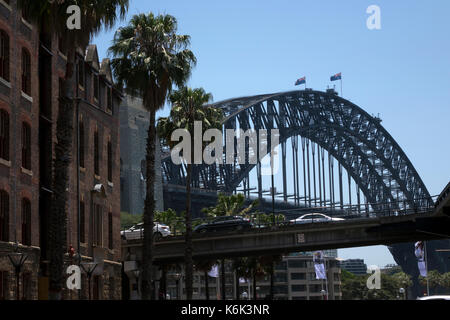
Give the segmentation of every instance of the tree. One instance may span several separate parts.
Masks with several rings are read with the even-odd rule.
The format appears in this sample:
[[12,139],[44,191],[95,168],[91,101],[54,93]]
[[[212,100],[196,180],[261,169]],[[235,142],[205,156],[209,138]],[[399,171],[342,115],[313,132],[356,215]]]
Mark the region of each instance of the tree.
[[430,293],[441,284],[442,280],[442,275],[436,270],[432,270],[427,272],[427,277],[419,276],[419,281],[422,286],[426,288],[427,286],[427,279],[428,281],[428,285],[430,289]]
[[177,35],[177,21],[173,16],[148,14],[134,15],[128,25],[118,30],[115,35],[109,51],[114,57],[111,63],[114,74],[118,82],[124,87],[126,92],[132,96],[138,96],[143,98],[144,107],[150,113],[146,155],[146,196],[144,210],[144,238],[143,245],[142,298],[149,299],[153,293],[152,269],[153,263],[153,229],[155,202],[154,197],[155,167],[156,123],[155,117],[156,111],[162,108],[174,85],[181,88],[190,76],[192,67],[196,62],[194,55],[188,48],[191,38],[187,35]]
[[[190,138],[188,150],[182,150],[187,153],[181,155],[187,163],[186,176],[186,210],[185,223],[186,229],[185,236],[186,246],[185,248],[186,296],[188,300],[192,300],[193,286],[193,271],[192,248],[192,228],[191,205],[191,184],[192,168],[194,161],[194,122],[199,121],[202,125],[202,136],[206,130],[215,128],[220,129],[223,114],[221,110],[206,105],[212,98],[211,94],[205,92],[203,88],[192,89],[187,87],[183,87],[169,95],[172,106],[169,117],[160,118],[158,121],[158,133],[164,143],[171,148],[175,147],[171,137],[173,132],[177,129],[184,129],[189,133]],[[202,145],[202,155],[204,146],[202,141],[196,141]]]
[[132,214],[125,212],[121,212],[121,230],[129,228],[132,226],[142,222],[143,216],[142,214]]
[[443,274],[442,273],[441,280],[441,286],[446,289],[450,289],[450,272],[448,272]]
[[[67,251],[67,219],[68,183],[69,179],[68,172],[71,161],[71,155],[73,136],[74,102],[74,92],[75,83],[74,70],[76,50],[80,48],[84,51],[93,35],[100,31],[103,27],[108,28],[113,27],[118,18],[124,17],[128,8],[128,0],[102,0],[95,2],[87,0],[50,1],[46,0],[18,0],[17,4],[19,8],[26,11],[30,20],[37,25],[40,33],[58,37],[67,51],[66,71],[62,83],[62,96],[60,100],[56,125],[56,134],[55,157],[53,162],[52,201],[52,206],[49,212],[49,227],[48,240],[50,280],[49,287],[49,298],[53,300],[61,299],[64,275],[63,271],[64,263],[64,255]],[[67,21],[68,17],[67,8],[73,5],[78,5],[81,13],[80,17],[81,29],[67,29]]]
[[245,216],[249,217],[251,211],[258,205],[259,201],[257,200],[253,201],[249,206],[245,206],[245,198],[243,194],[239,193],[238,194],[226,195],[219,192],[216,206],[202,209],[202,212],[206,213],[207,216],[212,218],[220,216],[234,216],[236,215],[241,216]]
[[397,283],[398,288],[404,288],[405,292],[405,299],[407,294],[407,289],[412,286],[413,283],[411,279],[411,276],[403,272],[398,272],[392,275],[393,278]]

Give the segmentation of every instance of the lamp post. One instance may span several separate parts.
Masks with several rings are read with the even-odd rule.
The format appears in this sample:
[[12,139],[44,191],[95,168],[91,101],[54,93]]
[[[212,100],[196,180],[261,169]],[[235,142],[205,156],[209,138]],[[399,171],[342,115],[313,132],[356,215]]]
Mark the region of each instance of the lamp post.
[[175,278],[176,284],[176,296],[177,300],[180,300],[179,286],[179,282],[181,278],[181,273],[175,273],[173,276],[174,280]]
[[96,267],[97,267],[98,263],[92,262],[85,262],[81,263],[81,265],[82,269],[86,272],[88,279],[88,287],[89,293],[88,295],[90,301],[91,299],[91,278]]
[[134,270],[133,269],[133,273],[136,279],[136,290],[139,297],[139,282],[140,270],[138,269]]
[[20,301],[20,289],[19,285],[20,281],[20,273],[25,261],[26,260],[28,256],[24,253],[18,252],[18,245],[16,244],[15,252],[11,253],[8,254],[8,258],[9,258],[12,265],[14,266],[16,279],[16,299]]
[[404,288],[400,288],[399,291],[400,295],[401,293],[403,297],[403,300],[406,300],[406,292]]

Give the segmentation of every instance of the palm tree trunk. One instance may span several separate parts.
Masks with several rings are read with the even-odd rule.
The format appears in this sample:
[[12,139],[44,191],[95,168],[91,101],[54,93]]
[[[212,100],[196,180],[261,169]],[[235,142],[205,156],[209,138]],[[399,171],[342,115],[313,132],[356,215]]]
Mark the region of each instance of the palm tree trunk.
[[150,111],[150,120],[148,132],[146,162],[146,174],[147,178],[146,185],[146,195],[144,211],[144,239],[143,243],[142,270],[142,278],[141,285],[142,299],[145,300],[154,299],[153,274],[153,239],[154,211],[155,207],[154,192],[155,168],[155,146],[156,140],[155,117],[155,109],[150,106],[146,109]]
[[256,283],[256,269],[253,269],[253,300],[257,300],[257,296]]
[[53,187],[52,206],[49,215],[49,222],[48,247],[50,260],[49,267],[49,299],[54,300],[60,300],[62,297],[64,258],[67,245],[66,241],[67,231],[67,215],[66,208],[68,196],[67,188],[69,179],[68,172],[71,161],[71,155],[73,131],[74,106],[73,91],[75,81],[73,72],[75,56],[75,50],[69,50],[67,60],[65,79],[63,81],[63,88],[64,96],[60,97],[56,129],[57,142],[55,145],[55,153],[53,177]]
[[240,300],[240,291],[239,280],[239,276],[236,268],[235,271],[235,296],[236,300]]
[[271,261],[270,270],[270,299],[273,300],[274,300],[274,265],[273,261]]
[[[186,226],[185,241],[186,245],[185,250],[185,276],[186,298],[188,300],[192,300],[193,290],[193,265],[192,250],[193,252],[192,243],[192,230],[191,207],[191,188],[192,162],[187,164],[186,187],[186,211],[185,222]],[[192,142],[191,147],[193,149],[193,140]]]
[[209,298],[209,286],[208,271],[204,271],[205,281],[205,292],[206,300],[209,300],[210,296]]

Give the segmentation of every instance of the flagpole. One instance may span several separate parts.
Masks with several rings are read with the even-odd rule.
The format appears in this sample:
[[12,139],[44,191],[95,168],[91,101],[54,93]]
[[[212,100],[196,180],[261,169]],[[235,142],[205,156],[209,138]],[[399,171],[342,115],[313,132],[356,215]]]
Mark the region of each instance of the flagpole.
[[341,85],[341,96],[343,99],[342,85],[342,74],[341,77],[340,81]]
[[324,256],[325,266],[325,275],[326,289],[325,287],[326,293],[326,300],[330,299],[329,298],[328,293],[328,278],[327,265],[327,261],[325,257]]
[[425,266],[427,277],[426,275],[427,289],[427,296],[431,295],[430,294],[429,289],[429,284],[428,267],[427,254],[426,245],[426,241],[422,242],[424,243],[424,252]]

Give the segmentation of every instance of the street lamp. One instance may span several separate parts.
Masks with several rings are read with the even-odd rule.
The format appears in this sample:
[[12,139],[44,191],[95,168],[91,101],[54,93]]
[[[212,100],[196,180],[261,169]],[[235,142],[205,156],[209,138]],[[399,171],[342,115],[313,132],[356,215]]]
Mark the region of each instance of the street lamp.
[[406,300],[406,292],[404,288],[400,288],[399,291],[399,293],[403,295],[403,299]]
[[140,270],[138,269],[134,270],[133,269],[133,273],[136,279],[136,287],[137,293],[139,296],[139,282]]
[[181,278],[181,273],[177,273],[173,274],[173,276],[174,280],[175,278],[176,284],[176,294],[177,300],[180,300],[179,286],[179,282]]
[[20,273],[25,261],[26,260],[28,256],[24,253],[18,252],[18,245],[16,244],[15,252],[11,253],[8,254],[8,258],[9,258],[12,265],[14,266],[16,278],[16,299],[20,301],[19,287],[20,277]]
[[88,297],[89,295],[89,300],[91,300],[91,279],[92,275],[98,264],[99,263],[91,262],[84,262],[80,264],[82,268],[86,273],[88,278],[88,288],[89,292]]

